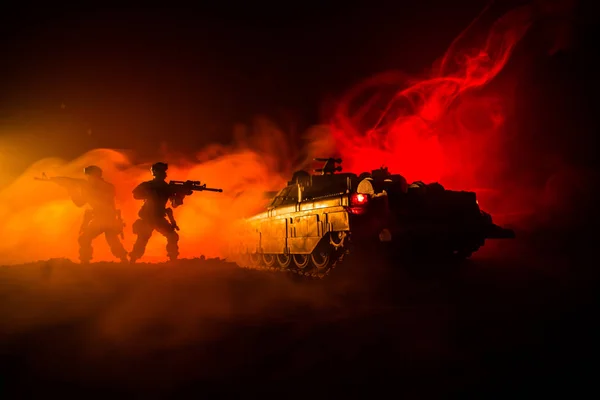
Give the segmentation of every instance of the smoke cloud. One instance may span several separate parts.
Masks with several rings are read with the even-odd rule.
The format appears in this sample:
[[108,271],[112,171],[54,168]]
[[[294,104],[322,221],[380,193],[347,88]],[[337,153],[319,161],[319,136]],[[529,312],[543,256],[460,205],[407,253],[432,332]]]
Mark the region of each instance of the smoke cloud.
[[[211,145],[198,151],[193,161],[170,157],[160,160],[169,163],[169,178],[179,180],[200,180],[209,186],[223,188],[223,193],[197,193],[187,198],[183,207],[177,209],[175,216],[181,229],[180,251],[182,257],[223,257],[228,243],[236,236],[235,221],[262,210],[266,202],[265,192],[279,190],[297,168],[308,168],[311,157],[338,155],[344,160],[344,170],[358,173],[385,165],[393,172],[402,174],[409,180],[437,181],[451,189],[477,191],[481,207],[491,212],[498,222],[511,224],[540,222],[538,215],[554,215],[571,203],[584,188],[589,171],[582,171],[558,158],[554,160],[541,184],[532,184],[527,175],[509,162],[509,152],[515,133],[510,131],[511,105],[515,94],[505,86],[493,85],[506,65],[518,44],[548,9],[530,5],[510,11],[491,25],[486,35],[481,33],[487,17],[485,13],[458,37],[425,78],[410,77],[398,72],[387,73],[370,78],[349,90],[339,103],[330,125],[316,126],[304,134],[305,148],[295,151],[286,134],[267,119],[259,117],[251,127],[237,126],[231,146]],[[94,164],[103,168],[106,179],[117,186],[118,204],[127,223],[125,245],[131,249],[134,238],[130,229],[141,203],[132,199],[131,190],[139,183],[150,178],[149,165],[137,165],[127,152],[108,149],[95,149],[73,160],[42,159],[29,166],[24,173],[0,190],[0,263],[5,264],[23,263],[42,259],[67,257],[76,260],[77,252],[76,238],[83,211],[74,206],[63,189],[53,184],[33,180],[38,175],[82,177],[84,166]],[[150,241],[144,261],[160,261],[165,259],[164,238],[156,233]],[[2,145],[2,164],[13,162],[18,151],[14,141],[6,140]],[[94,261],[114,260],[102,238],[95,242]],[[571,181],[575,195],[562,199],[556,187]],[[298,154],[304,155],[300,162],[294,162]]]

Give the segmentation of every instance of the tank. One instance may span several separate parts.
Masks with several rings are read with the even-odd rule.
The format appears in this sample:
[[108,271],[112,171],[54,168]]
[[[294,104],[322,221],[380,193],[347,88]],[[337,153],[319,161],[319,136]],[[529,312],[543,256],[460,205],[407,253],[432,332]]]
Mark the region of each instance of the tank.
[[366,249],[377,251],[391,249],[396,254],[412,255],[420,253],[445,259],[466,259],[481,247],[487,239],[507,239],[516,237],[514,231],[493,224],[491,215],[480,209],[474,192],[447,190],[438,183],[427,184],[419,181],[409,184],[403,176],[391,173],[384,167],[357,175],[353,173],[341,173],[341,160],[332,158],[324,159],[314,159],[325,163],[322,168],[314,170],[315,175],[304,171],[296,171],[287,185],[271,197],[265,210],[240,222],[239,239],[232,250],[233,259],[241,266],[256,269],[291,272],[311,278],[322,278],[354,252]]

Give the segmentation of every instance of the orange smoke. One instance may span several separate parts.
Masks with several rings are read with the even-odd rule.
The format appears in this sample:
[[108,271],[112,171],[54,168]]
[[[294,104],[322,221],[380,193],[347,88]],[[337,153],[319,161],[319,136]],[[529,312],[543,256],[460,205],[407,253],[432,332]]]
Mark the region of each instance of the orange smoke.
[[[83,177],[83,167],[94,164],[103,168],[105,179],[116,185],[118,206],[127,224],[124,243],[127,249],[131,249],[134,239],[131,229],[142,203],[132,198],[131,191],[140,182],[151,179],[149,165],[134,165],[123,152],[106,149],[97,149],[69,162],[58,159],[44,159],[32,165],[21,176],[0,192],[0,218],[3,222],[0,228],[0,260],[2,264],[20,263],[51,258],[64,258],[77,259],[77,236],[83,212],[71,202],[66,190],[50,182],[42,182],[32,179],[44,172],[49,176]],[[200,192],[186,198],[183,206],[174,211],[180,230],[180,251],[182,257],[189,258],[201,256],[215,257],[224,255],[224,246],[236,235],[230,228],[233,221],[260,210],[265,204],[264,192],[278,189],[288,180],[289,170],[280,175],[280,153],[272,146],[282,132],[266,128],[263,132],[228,148],[213,146],[198,154],[199,161],[195,163],[166,161],[170,163],[168,179],[181,180],[200,180],[209,186],[223,188],[223,193]],[[162,261],[166,259],[165,240],[160,234],[155,233],[148,245],[146,256],[140,261]],[[101,235],[94,243],[94,261],[110,261],[114,259]],[[259,127],[265,127],[264,122],[259,121]]]

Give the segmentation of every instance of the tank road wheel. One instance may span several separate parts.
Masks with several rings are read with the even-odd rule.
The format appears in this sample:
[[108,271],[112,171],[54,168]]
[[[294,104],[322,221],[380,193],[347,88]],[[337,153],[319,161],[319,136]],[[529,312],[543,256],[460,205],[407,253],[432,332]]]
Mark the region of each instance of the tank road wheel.
[[319,272],[325,269],[330,265],[332,258],[331,249],[315,249],[310,256],[312,263]]
[[294,254],[292,256],[294,263],[298,269],[303,270],[308,266],[310,262],[310,258],[309,255],[305,254]]
[[345,232],[332,232],[330,235],[330,244],[335,248],[343,247],[345,239],[347,235]]
[[261,265],[262,258],[260,253],[256,252],[254,253],[250,253],[249,256],[250,265],[253,267],[257,267]]
[[263,254],[262,257],[262,259],[266,267],[272,267],[275,265],[276,259],[274,255],[272,254]]
[[277,256],[276,256],[278,264],[281,269],[287,269],[290,265],[293,257],[288,254],[277,254]]
[[245,268],[247,267],[249,263],[249,259],[248,254],[244,252],[241,252],[237,254],[236,253],[234,261],[240,266],[240,267]]

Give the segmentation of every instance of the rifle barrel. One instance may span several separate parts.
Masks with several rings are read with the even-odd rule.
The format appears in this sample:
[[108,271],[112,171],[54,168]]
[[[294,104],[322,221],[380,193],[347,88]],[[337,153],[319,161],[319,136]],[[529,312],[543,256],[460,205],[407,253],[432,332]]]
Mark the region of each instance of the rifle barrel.
[[202,186],[190,186],[190,188],[189,189],[193,191],[201,191],[218,192],[222,192],[223,190],[219,188],[209,188]]
[[223,192],[223,189],[217,188],[203,188],[202,191],[219,192]]

